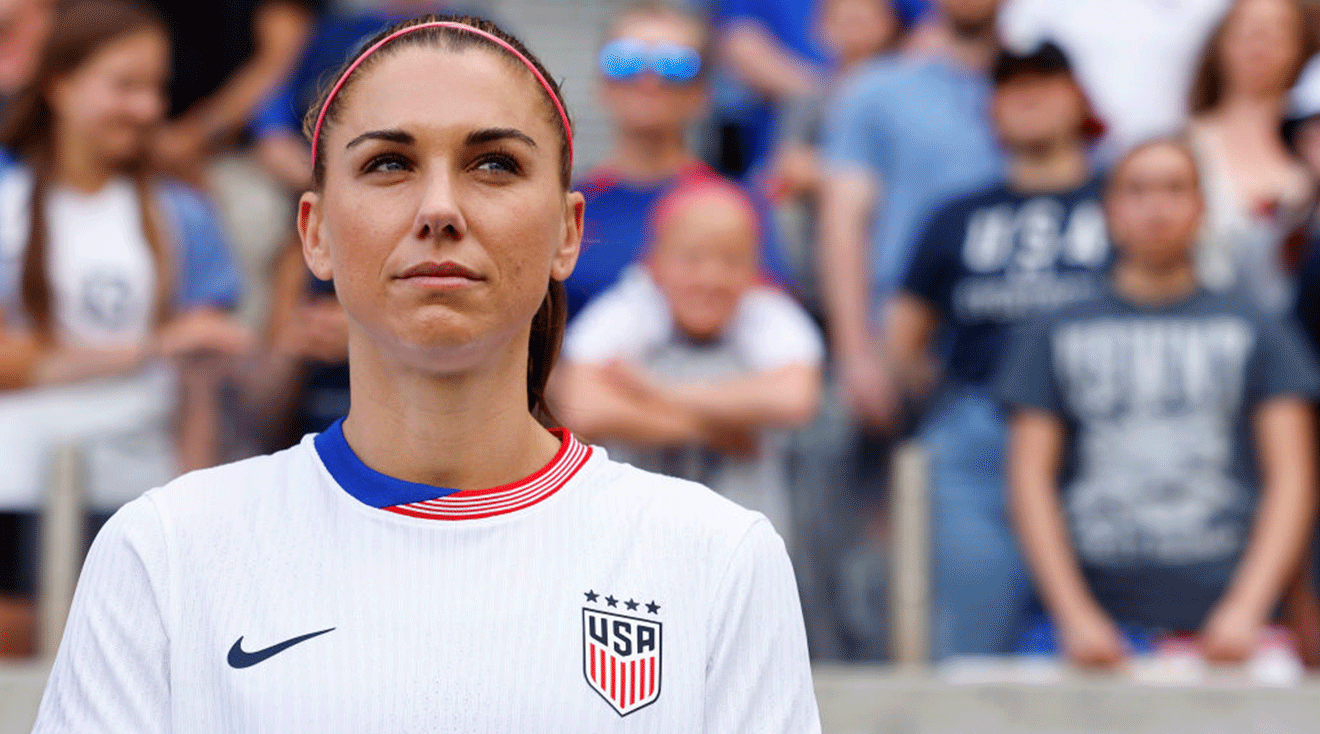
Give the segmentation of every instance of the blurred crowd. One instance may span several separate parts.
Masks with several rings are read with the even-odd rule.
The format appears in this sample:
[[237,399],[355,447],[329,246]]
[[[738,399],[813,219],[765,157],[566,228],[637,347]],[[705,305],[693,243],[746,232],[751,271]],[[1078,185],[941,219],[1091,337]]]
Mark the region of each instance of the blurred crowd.
[[[699,481],[768,517],[791,548],[814,658],[887,659],[891,455],[915,440],[928,458],[933,657],[1054,652],[1084,666],[1110,667],[1170,636],[1192,636],[1209,659],[1246,660],[1271,628],[1286,629],[1300,658],[1320,662],[1320,611],[1312,537],[1318,485],[1312,403],[1320,399],[1320,216],[1320,4],[1278,0],[645,0],[610,6],[605,27],[581,29],[581,49],[595,67],[594,102],[610,122],[606,156],[574,174],[587,200],[584,247],[568,287],[569,325],[549,396],[565,426],[631,464]],[[401,18],[437,12],[499,15],[500,3],[452,4],[435,0],[0,0],[0,642],[0,657],[31,654],[41,511],[55,447],[80,446],[90,537],[117,506],[182,472],[286,447],[348,412],[347,323],[332,288],[308,273],[294,226],[296,200],[312,179],[304,119],[323,82],[362,39]]]

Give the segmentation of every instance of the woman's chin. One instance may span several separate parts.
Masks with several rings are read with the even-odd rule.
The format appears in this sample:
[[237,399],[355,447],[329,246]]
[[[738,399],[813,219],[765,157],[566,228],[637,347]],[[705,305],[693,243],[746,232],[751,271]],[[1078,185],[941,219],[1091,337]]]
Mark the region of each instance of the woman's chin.
[[432,372],[456,372],[470,369],[489,359],[491,351],[499,340],[493,338],[491,324],[447,310],[438,314],[428,314],[420,318],[415,317],[394,325],[390,338],[390,351],[396,351],[403,362],[413,367]]

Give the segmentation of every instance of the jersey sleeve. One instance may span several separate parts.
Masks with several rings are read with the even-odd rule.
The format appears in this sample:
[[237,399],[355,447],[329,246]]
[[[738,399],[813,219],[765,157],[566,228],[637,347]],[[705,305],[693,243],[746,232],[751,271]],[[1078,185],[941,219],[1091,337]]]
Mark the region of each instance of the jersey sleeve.
[[141,498],[126,505],[107,522],[92,545],[81,574],[65,630],[39,710],[34,734],[71,734],[85,732],[134,732],[138,734],[162,734],[172,731],[168,667],[169,649],[165,615],[168,604],[166,545],[159,516],[150,499]]
[[997,399],[1009,409],[1034,409],[1061,417],[1065,408],[1055,371],[1051,334],[1051,319],[1040,317],[1014,330],[1006,357],[998,372],[994,387]]
[[946,317],[948,310],[946,292],[954,278],[947,254],[949,239],[956,236],[955,227],[949,226],[952,221],[961,221],[951,209],[947,208],[939,211],[929,219],[907,266],[902,283],[903,290],[937,308]]
[[828,166],[838,169],[862,169],[874,172],[888,170],[889,150],[887,146],[888,138],[877,114],[884,106],[884,101],[874,87],[872,77],[875,71],[864,73],[843,89],[836,104],[825,115],[822,152]]
[[824,342],[819,329],[803,308],[785,294],[768,288],[752,292],[746,298],[746,306],[739,316],[735,329],[735,338],[739,352],[745,354],[751,367],[756,371],[767,372],[791,365],[820,365],[824,358]]
[[614,359],[637,359],[647,348],[661,340],[671,321],[669,309],[659,291],[645,274],[635,269],[625,273],[618,283],[593,301],[570,323],[564,337],[563,354],[565,361],[579,364],[604,365]]
[[782,541],[765,519],[757,520],[736,549],[713,599],[706,678],[704,731],[728,734],[814,734],[821,731],[813,688],[801,607],[791,565]]
[[1247,368],[1248,399],[1257,404],[1274,398],[1293,397],[1313,400],[1320,395],[1320,377],[1314,357],[1292,321],[1261,316],[1252,357]]

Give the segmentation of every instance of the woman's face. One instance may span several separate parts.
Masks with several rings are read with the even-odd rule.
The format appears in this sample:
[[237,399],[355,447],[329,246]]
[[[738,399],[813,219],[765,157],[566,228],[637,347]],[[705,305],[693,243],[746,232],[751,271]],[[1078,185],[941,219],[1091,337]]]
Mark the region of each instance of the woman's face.
[[111,165],[121,164],[137,156],[144,150],[148,137],[161,121],[165,111],[165,86],[169,70],[169,47],[166,37],[157,30],[141,30],[113,40],[92,55],[79,67],[53,84],[48,98],[57,119],[57,125],[75,140],[81,140],[84,148]]
[[1174,145],[1154,144],[1130,154],[1113,172],[1106,203],[1110,231],[1123,259],[1156,268],[1187,261],[1191,256],[1201,221],[1204,205],[1195,166],[1186,151]]
[[303,194],[298,222],[307,263],[318,278],[332,278],[353,330],[417,369],[453,371],[478,367],[510,344],[526,348],[531,321],[547,292],[549,281],[567,279],[575,264],[581,235],[583,196],[564,191],[560,178],[560,134],[542,89],[518,62],[482,48],[453,52],[415,46],[395,50],[364,68],[341,93],[338,118],[322,132],[326,170],[322,192]]
[[1219,39],[1219,51],[1225,85],[1249,94],[1281,94],[1286,91],[1301,60],[1300,28],[1303,21],[1294,5],[1286,0],[1241,0],[1235,8]]

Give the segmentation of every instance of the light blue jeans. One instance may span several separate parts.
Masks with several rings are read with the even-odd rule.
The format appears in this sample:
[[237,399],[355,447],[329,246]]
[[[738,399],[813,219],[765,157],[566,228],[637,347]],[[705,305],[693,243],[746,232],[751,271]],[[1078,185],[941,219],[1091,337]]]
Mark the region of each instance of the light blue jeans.
[[1033,594],[1030,576],[1023,560],[1006,509],[1004,472],[1007,426],[999,407],[984,389],[960,388],[952,390],[929,414],[919,436],[929,456],[930,467],[933,598],[932,653],[936,661],[954,655],[1010,654],[1017,648]]

